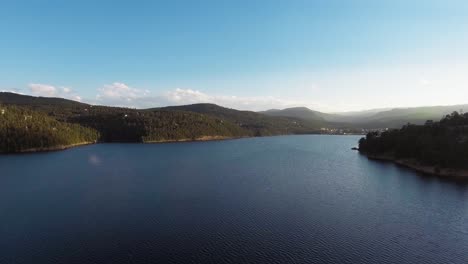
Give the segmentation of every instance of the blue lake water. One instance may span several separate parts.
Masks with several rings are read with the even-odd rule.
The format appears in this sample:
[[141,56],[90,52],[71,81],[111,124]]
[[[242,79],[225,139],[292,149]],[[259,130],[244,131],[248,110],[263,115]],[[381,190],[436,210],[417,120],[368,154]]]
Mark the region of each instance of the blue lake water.
[[356,146],[359,136],[284,136],[211,142],[160,144],[104,144],[81,147],[59,152],[0,156],[0,264],[45,263],[270,263],[468,263],[468,186],[421,175],[389,163],[370,161],[349,148]]

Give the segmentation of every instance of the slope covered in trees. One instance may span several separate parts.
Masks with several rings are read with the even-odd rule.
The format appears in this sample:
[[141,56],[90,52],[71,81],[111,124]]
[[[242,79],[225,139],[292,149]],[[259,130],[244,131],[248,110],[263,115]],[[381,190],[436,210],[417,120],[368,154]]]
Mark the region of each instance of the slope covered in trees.
[[174,106],[164,107],[155,109],[170,111],[180,111],[193,112],[207,115],[227,121],[249,131],[252,135],[261,136],[288,134],[299,134],[314,133],[318,131],[320,127],[324,125],[323,122],[319,122],[300,119],[301,118],[289,117],[269,116],[264,114],[250,111],[242,111],[226,108],[213,104],[191,104],[193,105]]
[[101,141],[106,142],[147,142],[162,141],[195,140],[209,136],[230,138],[235,137],[252,136],[249,131],[228,122],[208,116],[196,113],[176,111],[156,111],[99,107],[92,107],[86,111],[86,113],[70,117],[67,121],[80,124],[97,129],[101,134]]
[[192,139],[192,135],[237,137],[238,136],[258,136],[311,133],[315,132],[321,127],[317,124],[295,118],[273,117],[250,111],[241,111],[222,107],[212,104],[199,104],[149,109],[135,109],[116,107],[94,106],[59,98],[50,98],[26,96],[10,93],[0,93],[0,103],[8,105],[19,105],[42,112],[61,121],[81,124],[95,128],[101,133],[103,141],[142,141],[141,138],[160,138],[162,134],[170,138],[187,137]]
[[23,108],[24,107],[6,106],[0,105],[0,152],[20,152],[29,151],[50,150],[64,148],[68,146],[79,144],[90,143],[97,141],[100,136],[96,130],[80,126],[80,125],[61,122],[42,113]]
[[[273,117],[249,111],[240,111],[226,108],[211,104],[204,104],[148,109],[134,109],[117,107],[95,106],[59,98],[34,97],[10,93],[0,93],[0,103],[9,108],[27,111],[43,118],[49,118],[42,125],[41,131],[45,131],[49,127],[58,127],[55,123],[83,129],[90,129],[98,132],[98,142],[155,142],[164,141],[195,140],[211,138],[234,138],[238,137],[312,133],[318,131],[318,126],[314,123],[293,118]],[[9,141],[16,141],[16,145],[24,146],[20,143],[26,136],[27,131],[23,133],[17,133],[17,136],[10,137]],[[11,117],[9,122],[13,122],[14,118],[19,120],[23,117],[19,113],[16,117]],[[55,144],[51,138],[45,146],[49,147]],[[32,134],[26,137],[34,137]],[[47,137],[46,133],[42,138]],[[6,151],[11,151],[9,147]]]
[[468,169],[468,113],[462,114],[455,112],[443,118],[440,122],[433,122],[429,121],[424,125],[411,125],[409,124],[398,130],[392,130],[381,133],[374,132],[367,134],[366,138],[361,139],[359,143],[359,150],[363,153],[372,156],[382,156],[397,159],[408,159],[416,161],[424,165],[433,166],[437,168],[445,168]]

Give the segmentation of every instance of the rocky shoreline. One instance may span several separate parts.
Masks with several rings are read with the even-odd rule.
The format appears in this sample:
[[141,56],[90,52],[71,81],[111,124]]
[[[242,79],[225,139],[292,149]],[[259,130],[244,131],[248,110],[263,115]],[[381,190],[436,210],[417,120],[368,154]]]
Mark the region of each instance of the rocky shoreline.
[[390,162],[394,163],[400,166],[406,167],[421,173],[432,175],[444,178],[448,178],[461,179],[468,180],[468,170],[455,169],[451,168],[440,168],[436,166],[430,166],[421,164],[415,160],[407,159],[397,159],[390,155],[375,155],[361,152],[360,150],[360,154],[365,155],[368,159],[375,160]]

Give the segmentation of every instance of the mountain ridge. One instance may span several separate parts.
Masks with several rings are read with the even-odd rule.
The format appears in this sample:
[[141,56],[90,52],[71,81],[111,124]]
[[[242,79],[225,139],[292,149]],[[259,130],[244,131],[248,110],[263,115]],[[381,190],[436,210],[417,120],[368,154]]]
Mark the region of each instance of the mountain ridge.
[[453,112],[468,109],[468,104],[457,104],[459,105],[437,106],[409,107],[405,108],[388,108],[339,113],[325,113],[317,111],[304,107],[297,107],[281,109],[273,109],[259,112],[274,116],[285,116],[306,119],[314,119],[321,118],[332,126],[356,127],[367,128],[399,128],[408,123],[419,124],[423,124],[428,120],[438,120]]
[[[40,118],[48,119],[50,124],[55,120],[63,126],[74,125],[77,131],[85,130],[98,131],[96,141],[103,142],[161,142],[234,138],[245,137],[319,133],[321,124],[294,118],[273,117],[250,111],[242,111],[226,108],[213,104],[197,104],[191,105],[144,109],[136,109],[95,105],[91,105],[60,98],[35,97],[8,93],[0,93],[0,145],[5,147],[0,152],[21,152],[27,149],[55,149],[54,141],[46,135],[53,135],[54,128],[46,123],[42,124],[36,120]],[[25,134],[40,135],[29,144],[23,140]],[[66,133],[60,134],[66,139]],[[69,142],[65,140],[60,142]]]
[[[210,103],[200,103],[187,105],[159,107],[143,109],[136,109],[88,104],[58,97],[38,97],[7,92],[0,92],[0,103],[12,105],[25,106],[32,109],[55,115],[59,120],[65,120],[70,114],[82,112],[92,107],[122,112],[129,111],[182,111],[202,114],[221,119],[225,119],[238,125],[243,125],[252,129],[259,124],[270,128],[277,126],[271,133],[288,133],[292,129],[299,133],[309,133],[313,130],[325,127],[330,128],[398,128],[408,123],[422,124],[429,120],[438,120],[451,113],[463,109],[468,109],[468,104],[462,104],[443,106],[402,107],[375,109],[359,111],[338,113],[326,113],[310,109],[306,107],[294,107],[282,109],[271,109],[258,112],[228,108]],[[300,124],[294,127],[294,122]],[[280,125],[285,129],[279,129]]]

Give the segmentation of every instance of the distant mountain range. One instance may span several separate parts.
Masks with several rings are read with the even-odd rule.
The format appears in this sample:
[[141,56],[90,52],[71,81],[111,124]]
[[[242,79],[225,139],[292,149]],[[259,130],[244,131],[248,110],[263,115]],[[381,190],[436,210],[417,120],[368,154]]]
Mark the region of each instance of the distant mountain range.
[[[139,116],[139,122],[154,122],[152,115],[158,113],[160,120],[165,120],[175,113],[187,113],[186,118],[196,119],[201,115],[208,122],[222,121],[224,126],[228,126],[227,130],[236,129],[235,135],[267,135],[290,134],[317,133],[322,128],[349,129],[398,128],[408,123],[422,124],[428,120],[439,120],[446,115],[456,111],[468,110],[468,105],[440,106],[416,107],[410,108],[380,109],[354,112],[338,113],[325,113],[302,107],[287,108],[282,110],[274,109],[258,112],[231,109],[212,104],[197,104],[178,106],[173,106],[145,109],[133,109],[117,107],[99,106],[92,106],[88,104],[60,98],[37,97],[5,92],[0,92],[0,104],[9,105],[15,105],[44,113],[60,121],[77,123],[97,128],[98,124],[94,124],[93,118],[102,122],[114,115]],[[192,129],[188,123],[186,130]],[[110,134],[109,130],[104,134]]]
[[289,108],[281,110],[275,109],[259,112],[266,115],[296,118],[310,121],[323,122],[327,123],[329,127],[354,128],[364,128],[368,129],[375,128],[399,128],[408,123],[417,124],[423,124],[428,120],[439,120],[445,116],[455,111],[459,112],[468,111],[468,104],[466,105],[440,106],[414,107],[410,108],[380,109],[353,112],[337,113],[332,114],[312,110],[305,107],[299,107]]

